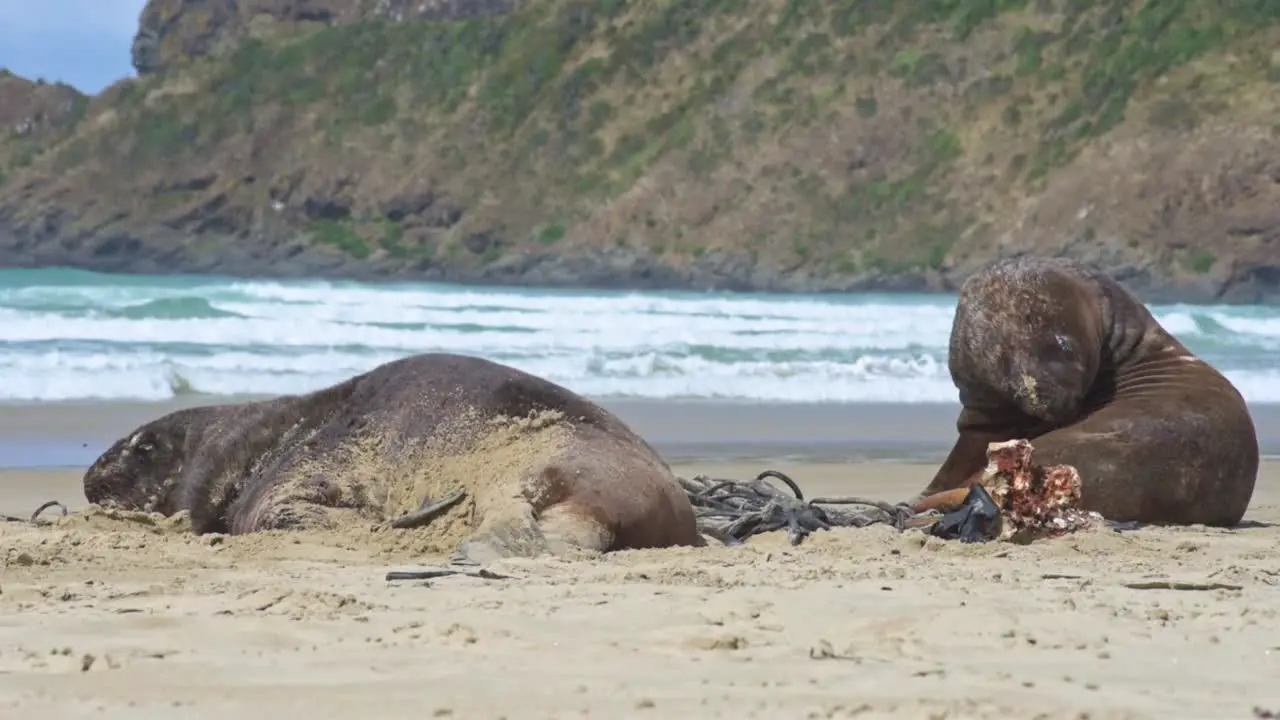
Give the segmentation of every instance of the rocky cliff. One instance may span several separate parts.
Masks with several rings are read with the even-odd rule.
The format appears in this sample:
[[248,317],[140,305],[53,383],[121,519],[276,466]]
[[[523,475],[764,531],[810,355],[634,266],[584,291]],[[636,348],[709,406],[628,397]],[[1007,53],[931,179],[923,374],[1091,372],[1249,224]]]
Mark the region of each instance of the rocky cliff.
[[1266,0],[1131,0],[797,0],[642,2],[616,0],[152,0],[143,13],[132,54],[140,74],[88,100],[69,94],[63,106],[29,82],[17,94],[42,100],[12,105],[0,94],[0,257],[5,265],[63,264],[102,270],[406,278],[552,285],[797,290],[948,289],[993,257],[1022,253],[1068,254],[1093,261],[1151,299],[1271,301],[1280,293],[1280,5]]
[[66,138],[83,118],[89,99],[68,85],[26,80],[0,68],[0,139],[0,185],[8,173],[17,172],[31,165],[43,150]]

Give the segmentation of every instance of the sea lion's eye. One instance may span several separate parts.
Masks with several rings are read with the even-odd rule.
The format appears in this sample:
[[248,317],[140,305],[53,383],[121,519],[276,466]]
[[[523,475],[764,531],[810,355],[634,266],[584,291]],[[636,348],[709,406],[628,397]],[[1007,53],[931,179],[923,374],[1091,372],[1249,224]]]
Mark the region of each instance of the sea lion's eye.
[[1070,338],[1060,333],[1055,335],[1054,338],[1055,342],[1060,349],[1066,352],[1072,352],[1072,344]]
[[154,449],[154,445],[148,443],[139,445],[135,449],[139,452],[148,453]]

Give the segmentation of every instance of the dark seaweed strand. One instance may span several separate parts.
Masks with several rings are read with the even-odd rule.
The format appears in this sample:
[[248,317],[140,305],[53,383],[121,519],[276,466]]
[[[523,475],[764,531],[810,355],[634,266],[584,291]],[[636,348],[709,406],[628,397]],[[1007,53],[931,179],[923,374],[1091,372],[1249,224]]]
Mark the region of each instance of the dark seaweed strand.
[[18,517],[7,515],[0,515],[0,519],[6,522],[14,522],[32,524],[39,524],[39,518],[47,509],[56,507],[61,509],[61,515],[65,517],[69,514],[67,507],[58,501],[48,501],[39,506],[32,514],[29,518]]
[[[691,479],[678,478],[694,509],[699,531],[730,545],[741,543],[751,536],[786,528],[791,545],[798,545],[811,532],[839,527],[864,527],[876,524],[888,524],[902,531],[914,514],[908,507],[860,497],[815,498],[806,502],[798,484],[783,472],[767,469],[751,480],[742,481],[710,478],[702,474]],[[768,478],[778,479],[791,490],[790,496],[768,482]],[[829,506],[863,506],[863,510],[853,511]]]

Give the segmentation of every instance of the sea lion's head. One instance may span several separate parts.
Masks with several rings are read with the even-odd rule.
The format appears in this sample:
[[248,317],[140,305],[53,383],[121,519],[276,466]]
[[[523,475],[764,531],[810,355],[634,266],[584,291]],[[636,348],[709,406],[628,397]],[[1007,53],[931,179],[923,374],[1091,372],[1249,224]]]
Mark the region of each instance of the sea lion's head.
[[977,311],[958,314],[963,346],[967,346],[966,373],[1001,396],[1012,400],[1025,415],[1057,426],[1077,420],[1099,370],[1101,351],[1099,300],[1091,294],[1088,284],[1067,272],[1050,271],[1029,275],[993,278],[982,292],[964,300],[981,306]]
[[175,511],[173,493],[183,466],[183,449],[182,434],[165,427],[163,418],[139,429],[116,442],[91,465],[83,477],[83,486],[86,499],[90,502],[108,507],[168,514]]
[[1041,291],[1014,312],[1021,318],[1020,330],[1011,329],[1010,335],[1002,344],[1007,357],[1009,380],[1012,384],[1013,397],[1022,411],[1031,416],[1053,424],[1064,424],[1077,420],[1098,371],[1100,342],[1095,299],[1084,295],[1084,288],[1066,278],[1046,278]]

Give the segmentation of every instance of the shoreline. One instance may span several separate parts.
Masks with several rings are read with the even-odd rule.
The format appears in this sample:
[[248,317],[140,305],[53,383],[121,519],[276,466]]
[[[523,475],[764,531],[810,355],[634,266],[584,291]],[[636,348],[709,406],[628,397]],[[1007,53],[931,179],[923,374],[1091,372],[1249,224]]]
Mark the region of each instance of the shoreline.
[[[750,278],[725,277],[715,273],[705,275],[684,267],[684,272],[658,273],[640,277],[611,273],[595,281],[565,282],[557,275],[541,278],[536,272],[516,281],[504,276],[486,276],[483,269],[452,268],[458,274],[424,277],[389,268],[352,269],[349,265],[338,271],[305,263],[290,270],[247,272],[209,272],[192,265],[190,270],[173,270],[142,260],[140,270],[122,270],[118,263],[0,263],[0,270],[60,270],[86,272],[111,277],[174,277],[243,282],[303,282],[358,283],[373,286],[418,285],[458,288],[533,290],[560,292],[621,293],[668,292],[731,296],[754,295],[785,297],[808,296],[827,297],[850,294],[919,295],[955,298],[967,276],[918,270],[887,277],[834,279],[807,287],[788,288],[785,284],[752,284]],[[1262,289],[1250,295],[1217,290],[1198,284],[1173,284],[1136,287],[1121,281],[1122,285],[1143,303],[1203,306],[1280,306],[1280,295]],[[671,277],[683,277],[683,282],[672,281]]]
[[[618,416],[671,462],[708,461],[780,460],[814,462],[852,462],[885,461],[921,463],[940,462],[949,451],[958,404],[819,404],[689,400],[628,400],[592,398]],[[270,396],[191,396],[156,402],[68,402],[9,405],[19,412],[0,412],[0,468],[62,468],[85,467],[114,442],[142,424],[177,410],[204,405],[262,400]]]
[[[627,423],[672,464],[695,462],[766,462],[845,463],[883,462],[917,464],[940,464],[954,443],[958,403],[773,403],[708,400],[655,400],[592,398]],[[221,396],[191,395],[160,402],[93,402],[82,401],[0,405],[0,469],[85,468],[110,445],[139,426],[174,411],[203,405],[260,400],[269,396]],[[1280,458],[1280,404],[1250,405],[1264,459]]]

